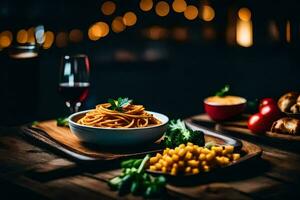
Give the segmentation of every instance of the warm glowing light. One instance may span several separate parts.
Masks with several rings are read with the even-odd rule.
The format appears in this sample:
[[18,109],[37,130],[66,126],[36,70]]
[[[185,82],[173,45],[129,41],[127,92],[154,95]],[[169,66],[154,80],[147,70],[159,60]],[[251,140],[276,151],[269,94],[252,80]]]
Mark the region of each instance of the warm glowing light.
[[253,31],[252,24],[251,20],[249,21],[238,20],[237,22],[236,33],[236,40],[239,45],[245,47],[249,47],[253,45]]
[[211,21],[213,20],[215,16],[215,12],[213,8],[212,7],[208,5],[204,5],[202,9],[202,11],[201,16],[204,21]]
[[0,35],[0,48],[5,48],[10,46],[12,42],[13,37],[11,32],[9,31],[3,31]]
[[107,1],[103,3],[101,7],[101,10],[104,15],[111,15],[115,12],[116,8],[116,4],[114,2],[110,1]]
[[251,18],[251,11],[247,8],[241,8],[240,10],[239,8],[238,14],[239,18],[244,21],[249,21]]
[[154,26],[150,28],[149,29],[146,33],[146,36],[151,39],[153,40],[157,40],[166,38],[168,34],[167,30],[164,28],[158,26]]
[[174,0],[172,4],[172,7],[174,11],[180,13],[185,11],[187,7],[187,4],[185,0]]
[[17,36],[17,42],[22,44],[26,43],[28,39],[28,35],[26,30],[24,29],[22,29],[18,31]]
[[32,27],[28,29],[27,32],[28,36],[27,43],[34,44],[35,44],[35,35],[34,31],[35,33],[35,29],[36,28]]
[[269,25],[269,29],[270,35],[273,40],[278,41],[280,37],[280,35],[279,31],[278,26],[277,26],[275,21],[271,21]]
[[286,24],[286,40],[289,44],[291,41],[291,24],[289,20],[288,20]]
[[136,17],[135,13],[131,12],[127,12],[123,17],[123,23],[127,26],[134,26],[132,25],[136,24],[137,20],[137,15]]
[[164,1],[161,1],[157,3],[155,9],[157,15],[162,17],[167,16],[170,10],[169,4],[168,3]]
[[95,41],[101,38],[102,37],[106,37],[104,36],[108,35],[109,31],[109,27],[107,23],[103,22],[98,22],[94,24],[89,28],[88,33],[88,35],[91,40]]
[[67,46],[68,38],[68,34],[65,32],[59,32],[56,36],[56,43],[57,47],[61,48]]
[[184,12],[184,16],[189,20],[194,20],[198,15],[198,10],[196,6],[190,5],[189,5]]
[[49,49],[52,45],[54,41],[54,33],[50,31],[46,31],[44,35],[45,39],[44,38],[43,48],[45,49]]
[[176,27],[178,28],[174,28],[173,33],[174,34],[172,34],[175,40],[180,41],[186,41],[188,38],[188,32],[187,28],[181,27]]
[[99,40],[102,34],[101,32],[101,28],[95,24],[91,26],[88,31],[88,35],[89,39],[93,40],[94,41],[98,40],[98,38]]
[[146,11],[150,11],[152,9],[153,5],[153,1],[151,0],[141,0],[139,5],[141,10]]
[[202,35],[205,40],[211,40],[215,39],[216,35],[216,32],[214,28],[210,26],[204,26],[203,30],[202,31]]
[[116,17],[113,21],[111,27],[112,25],[112,30],[116,33],[118,33],[124,31],[126,27],[123,22],[123,18],[121,17]]
[[81,41],[82,41],[83,37],[83,34],[81,30],[77,29],[74,29],[70,31],[69,36],[69,40],[72,42],[77,43]]
[[103,22],[99,22],[95,24],[98,24],[96,25],[100,27],[101,33],[101,37],[104,37],[108,35],[109,31],[109,27],[107,23]]

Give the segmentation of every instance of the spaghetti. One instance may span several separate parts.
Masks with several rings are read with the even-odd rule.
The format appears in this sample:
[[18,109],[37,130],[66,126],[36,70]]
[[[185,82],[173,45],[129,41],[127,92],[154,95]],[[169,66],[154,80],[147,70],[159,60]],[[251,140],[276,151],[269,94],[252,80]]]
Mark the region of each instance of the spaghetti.
[[110,103],[98,104],[95,109],[89,112],[83,117],[76,122],[80,124],[95,127],[118,128],[132,128],[145,127],[154,126],[162,123],[151,114],[146,112],[144,107],[141,105],[134,105],[130,104],[122,108],[122,112],[115,110],[108,109],[112,106]]

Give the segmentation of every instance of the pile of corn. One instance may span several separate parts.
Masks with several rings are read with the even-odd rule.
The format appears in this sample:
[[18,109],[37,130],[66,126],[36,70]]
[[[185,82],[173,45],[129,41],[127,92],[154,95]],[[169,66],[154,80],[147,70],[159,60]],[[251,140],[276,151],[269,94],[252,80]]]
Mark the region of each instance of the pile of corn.
[[188,145],[182,144],[174,149],[166,148],[163,152],[163,154],[157,153],[156,156],[150,158],[149,164],[149,169],[152,171],[159,171],[164,173],[168,173],[172,175],[183,174],[197,174],[201,172],[207,172],[214,168],[222,166],[226,166],[239,159],[241,154],[234,153],[234,147],[229,145],[227,146],[212,146],[210,149],[189,143],[186,144]]

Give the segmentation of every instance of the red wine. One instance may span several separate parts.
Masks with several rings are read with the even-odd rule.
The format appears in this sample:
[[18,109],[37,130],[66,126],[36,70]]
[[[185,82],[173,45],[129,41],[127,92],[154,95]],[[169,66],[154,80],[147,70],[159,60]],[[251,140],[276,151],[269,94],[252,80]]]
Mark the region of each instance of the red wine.
[[67,83],[60,83],[59,86],[59,92],[66,102],[72,103],[83,102],[87,97],[90,84],[87,82],[78,82],[73,84]]

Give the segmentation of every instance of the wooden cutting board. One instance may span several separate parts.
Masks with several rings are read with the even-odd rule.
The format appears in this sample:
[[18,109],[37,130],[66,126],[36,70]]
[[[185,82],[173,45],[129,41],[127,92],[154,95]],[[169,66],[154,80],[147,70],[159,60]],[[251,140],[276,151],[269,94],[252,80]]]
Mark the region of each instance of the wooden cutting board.
[[[124,149],[120,148],[112,149],[104,149],[99,146],[84,143],[79,140],[75,135],[71,133],[70,129],[66,127],[58,127],[55,120],[46,121],[40,122],[36,125],[26,125],[21,128],[23,134],[32,138],[39,142],[40,144],[45,145],[76,160],[84,161],[89,160],[112,160],[125,158],[129,157],[140,156],[157,152],[163,150],[163,146],[159,144],[159,141],[148,146],[135,146],[133,150],[128,148]],[[210,142],[212,141],[218,144],[229,144],[234,146],[238,149],[242,149],[242,141],[232,138],[226,136],[213,131],[204,127],[192,127],[192,128],[203,131],[205,138],[205,142]]]
[[256,134],[251,132],[247,127],[247,122],[249,115],[243,115],[233,120],[221,122],[216,122],[210,119],[208,115],[206,114],[199,114],[201,115],[194,116],[188,119],[195,123],[201,125],[204,123],[206,124],[210,124],[215,127],[216,130],[231,132],[233,132],[239,134],[245,135],[257,138],[262,138],[266,139],[266,138],[279,140],[290,141],[300,142],[300,136],[289,135],[276,133],[272,132],[267,132],[264,134]]
[[80,160],[112,160],[129,157],[142,155],[150,153],[156,152],[162,149],[162,148],[159,144],[155,143],[148,146],[138,147],[138,146],[133,149],[104,149],[98,146],[90,144],[86,144],[82,142],[71,132],[69,128],[65,127],[61,127],[57,126],[55,120],[49,120],[40,122],[36,125],[26,125],[21,128],[22,132],[27,136],[36,140],[40,143],[51,147],[73,158]]

